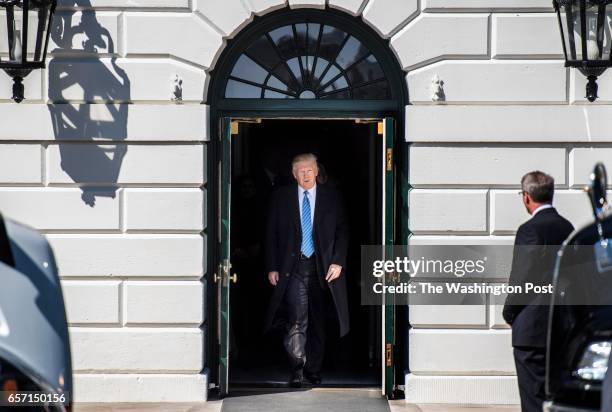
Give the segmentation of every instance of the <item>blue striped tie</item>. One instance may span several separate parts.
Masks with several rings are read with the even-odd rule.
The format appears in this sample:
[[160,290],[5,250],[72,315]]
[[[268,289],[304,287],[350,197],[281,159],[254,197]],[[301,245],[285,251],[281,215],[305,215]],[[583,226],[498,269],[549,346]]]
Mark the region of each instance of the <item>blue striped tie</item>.
[[304,195],[302,207],[301,223],[302,233],[302,244],[301,251],[306,257],[310,257],[314,252],[314,244],[312,234],[312,230],[311,211],[310,204],[308,196],[309,195],[308,191],[304,191]]

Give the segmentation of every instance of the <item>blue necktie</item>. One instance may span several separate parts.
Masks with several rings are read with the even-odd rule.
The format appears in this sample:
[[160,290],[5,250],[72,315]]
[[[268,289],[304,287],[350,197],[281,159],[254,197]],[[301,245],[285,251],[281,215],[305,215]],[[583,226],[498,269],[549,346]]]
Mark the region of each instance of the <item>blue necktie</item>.
[[308,195],[309,195],[308,191],[305,191],[303,201],[301,218],[302,240],[301,253],[307,257],[310,257],[314,252],[314,245],[312,233],[311,209]]

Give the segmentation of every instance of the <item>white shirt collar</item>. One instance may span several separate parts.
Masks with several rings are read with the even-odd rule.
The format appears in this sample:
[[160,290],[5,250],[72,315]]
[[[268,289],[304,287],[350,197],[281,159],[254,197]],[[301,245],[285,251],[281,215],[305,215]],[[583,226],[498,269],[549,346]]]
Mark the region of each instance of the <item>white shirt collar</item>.
[[552,204],[544,204],[535,209],[533,213],[532,212],[532,217],[536,215],[539,211],[546,209],[553,208]]
[[[310,189],[308,189],[309,194],[311,199],[315,197],[316,195],[317,184],[315,183],[313,187]],[[298,184],[298,192],[300,196],[300,198],[302,198],[304,193],[306,190]]]

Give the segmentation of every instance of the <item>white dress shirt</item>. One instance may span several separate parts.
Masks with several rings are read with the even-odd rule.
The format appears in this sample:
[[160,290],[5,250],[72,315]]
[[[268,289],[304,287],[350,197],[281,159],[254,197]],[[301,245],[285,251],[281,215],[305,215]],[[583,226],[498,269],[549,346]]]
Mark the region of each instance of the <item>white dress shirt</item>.
[[534,210],[531,217],[535,216],[539,211],[546,209],[553,208],[552,204],[543,204]]
[[[311,189],[308,189],[308,197],[310,205],[311,215],[311,224],[315,223],[314,222],[314,217],[316,198],[316,191],[317,187],[316,183]],[[306,190],[299,185],[298,184],[298,196],[299,204],[300,220],[302,216],[303,205],[304,193]]]

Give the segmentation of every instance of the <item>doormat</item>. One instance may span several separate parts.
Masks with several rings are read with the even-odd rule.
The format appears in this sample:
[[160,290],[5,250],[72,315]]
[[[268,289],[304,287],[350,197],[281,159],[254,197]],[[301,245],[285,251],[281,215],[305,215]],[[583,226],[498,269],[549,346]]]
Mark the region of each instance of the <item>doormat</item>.
[[221,412],[318,412],[322,411],[329,412],[391,412],[387,400],[381,396],[379,389],[325,388],[317,388],[313,389],[298,389],[242,390],[231,394],[223,400]]

